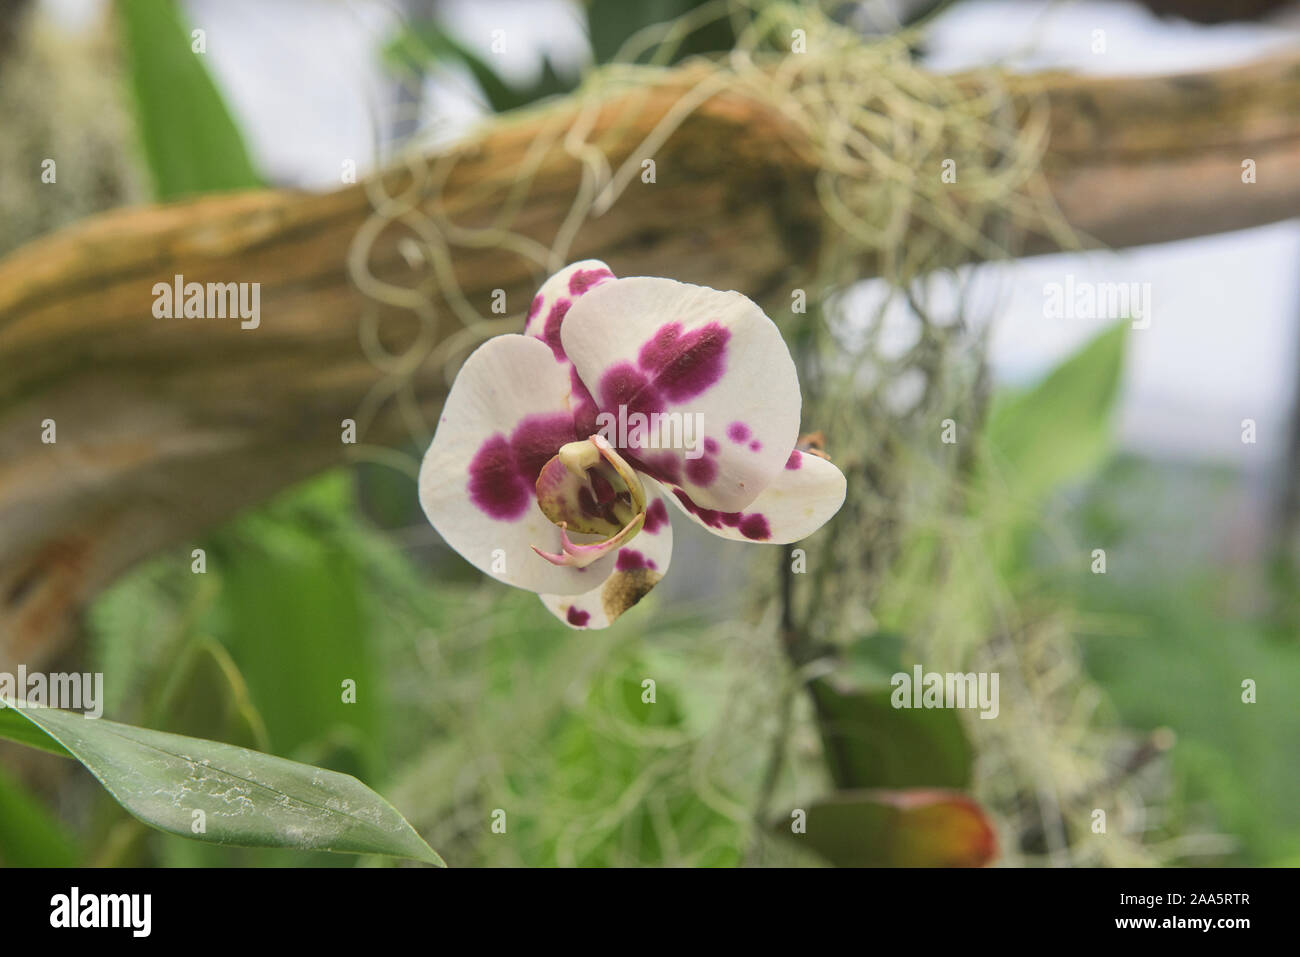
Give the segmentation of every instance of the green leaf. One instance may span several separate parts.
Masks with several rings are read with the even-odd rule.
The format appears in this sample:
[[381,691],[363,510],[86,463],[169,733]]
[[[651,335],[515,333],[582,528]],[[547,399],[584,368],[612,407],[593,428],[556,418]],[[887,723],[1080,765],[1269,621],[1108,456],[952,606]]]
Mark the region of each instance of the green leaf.
[[[624,0],[590,0],[587,16],[591,45],[597,63],[607,63],[613,60],[630,37],[646,27],[671,22],[711,2],[711,0],[643,0],[637,3],[629,3]],[[684,36],[668,62],[675,63],[689,56],[723,52],[733,49],[736,40],[730,19],[724,14],[704,23]]]
[[805,833],[794,832],[790,819],[774,823],[773,832],[817,854],[837,867],[934,867],[983,866],[996,856],[996,835],[981,806],[963,794],[939,790],[862,790],[839,792],[806,808]]
[[64,747],[19,715],[17,710],[4,704],[4,700],[0,699],[0,738],[69,758],[74,757]]
[[1120,383],[1128,322],[1120,321],[1098,335],[1029,390],[999,395],[991,411],[985,435],[990,454],[988,478],[1003,488],[1019,503],[1033,508],[1061,483],[1086,474],[1101,464],[1110,449],[1110,421]]
[[[9,777],[0,768],[0,865],[7,867],[72,867],[77,865],[79,857],[74,841],[61,824],[56,820],[14,780]],[[14,714],[15,720],[23,720]]]
[[865,689],[853,685],[837,675],[811,680],[808,688],[814,700],[828,768],[837,787],[844,789],[862,788],[933,787],[962,788],[970,785],[974,755],[957,712],[951,709],[897,709],[892,706],[890,687]]
[[408,70],[422,70],[431,63],[460,63],[469,71],[493,110],[500,114],[550,96],[570,91],[575,85],[557,74],[550,59],[544,56],[541,77],[529,86],[514,86],[508,83],[479,56],[434,21],[422,21],[403,28],[383,51],[384,61],[391,67]]
[[[125,809],[145,823],[167,832],[216,844],[388,855],[446,866],[391,804],[353,777],[226,744],[149,730],[52,709],[24,708],[18,713],[65,747],[81,762]],[[205,834],[192,833],[196,810],[205,813]]]
[[236,125],[199,55],[193,52],[190,29],[184,23],[175,0],[118,0],[117,8],[139,132],[158,198],[163,200],[203,192],[257,187],[261,184]]

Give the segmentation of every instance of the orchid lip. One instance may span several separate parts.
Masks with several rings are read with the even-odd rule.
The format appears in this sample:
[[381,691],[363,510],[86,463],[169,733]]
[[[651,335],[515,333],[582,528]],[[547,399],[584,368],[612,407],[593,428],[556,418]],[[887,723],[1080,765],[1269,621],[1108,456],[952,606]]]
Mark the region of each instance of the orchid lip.
[[[584,568],[622,546],[640,531],[646,518],[646,494],[635,471],[601,435],[593,435],[589,439],[566,443],[541,469],[536,484],[538,506],[551,522],[560,528],[562,544],[560,553],[548,553],[532,545],[538,555],[555,564]],[[568,532],[604,536],[600,542],[573,543]]]
[[634,537],[641,529],[644,523],[645,515],[644,510],[615,535],[603,541],[589,544],[575,544],[570,540],[564,522],[559,525],[562,542],[562,550],[558,553],[547,553],[534,546],[530,546],[538,555],[553,564],[584,568],[621,547]]

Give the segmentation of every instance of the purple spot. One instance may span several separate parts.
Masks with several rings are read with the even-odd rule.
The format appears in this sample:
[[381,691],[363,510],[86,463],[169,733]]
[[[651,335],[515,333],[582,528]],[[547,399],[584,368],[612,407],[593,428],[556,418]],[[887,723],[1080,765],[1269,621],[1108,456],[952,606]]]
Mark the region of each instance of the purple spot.
[[551,413],[526,416],[516,427],[511,436],[510,443],[519,476],[528,483],[530,488],[534,485],[543,467],[558,451],[561,446],[576,439],[572,417],[566,413]]
[[525,329],[527,329],[540,311],[544,301],[543,297],[539,292],[532,301],[526,318]]
[[558,299],[546,317],[542,338],[550,347],[556,359],[562,361],[567,359],[562,345],[560,333],[562,322],[572,304],[569,299]]
[[762,449],[762,443],[756,440],[749,443],[749,449],[754,452],[758,452]]
[[797,470],[801,468],[802,462],[802,456],[800,451],[796,449],[792,451],[785,465],[785,469],[790,470]]
[[730,337],[730,331],[715,321],[685,334],[679,321],[661,327],[639,352],[638,361],[641,367],[654,373],[654,386],[671,400],[683,400],[700,394],[716,383],[724,372],[726,344]]
[[595,401],[577,373],[576,367],[570,365],[571,396],[570,401],[573,408],[573,415],[575,435],[580,438],[591,436],[599,431],[597,419],[599,410]]
[[648,534],[654,534],[669,521],[665,504],[662,499],[657,498],[648,506],[643,527],[643,531]]
[[582,295],[592,287],[614,277],[608,269],[599,268],[588,270],[579,270],[573,273],[569,281],[569,292],[576,297]]
[[577,627],[584,627],[588,622],[591,614],[587,611],[579,609],[575,606],[570,606],[566,616],[568,623]]
[[638,456],[626,453],[625,458],[638,470],[661,482],[672,485],[680,484],[681,478],[681,465],[676,456],[671,452],[661,452],[653,455],[643,453]]
[[516,427],[508,440],[500,433],[493,435],[484,442],[468,465],[469,479],[467,488],[471,501],[484,513],[497,520],[512,521],[521,517],[535,495],[535,483],[543,467],[558,451],[561,445],[574,440],[573,421],[567,413],[526,416]]
[[715,460],[705,457],[695,459],[687,459],[685,469],[688,480],[699,486],[706,487],[710,485],[716,480],[718,473],[718,466]]
[[771,535],[770,528],[765,516],[760,513],[720,512],[716,510],[700,508],[683,490],[675,488],[673,493],[688,511],[709,527],[720,529],[724,527],[738,528],[742,535],[749,539],[759,541],[768,539]]
[[518,474],[513,453],[509,443],[503,435],[495,434],[482,445],[470,463],[468,491],[471,500],[482,512],[499,521],[513,521],[522,516],[530,503],[530,486]]
[[631,363],[623,362],[608,369],[602,376],[600,384],[600,396],[605,410],[614,410],[621,406],[625,407],[628,415],[638,412],[648,415],[662,409],[663,403],[662,397],[646,375],[634,367]]
[[739,531],[747,538],[753,540],[765,540],[771,537],[770,528],[766,519],[761,513],[750,513],[740,522]]
[[[588,424],[595,433],[596,410],[617,416],[620,406],[627,417],[637,413],[647,416],[663,411],[668,400],[679,401],[700,393],[715,383],[723,374],[726,342],[730,339],[730,332],[716,321],[684,335],[680,321],[663,326],[638,352],[638,366],[624,360],[604,370],[595,393],[598,401],[589,407],[580,401],[575,413],[579,434],[587,434]],[[633,465],[658,480],[677,485],[681,480],[682,464],[674,453],[652,456],[645,453],[639,460],[628,453],[643,451],[640,447],[618,447]],[[714,464],[688,465],[700,484],[708,484],[717,470]],[[718,454],[718,443],[712,439],[705,439],[705,449],[708,454]],[[571,377],[576,395],[580,381],[575,372]]]
[[616,571],[629,571],[648,567],[645,557],[641,552],[628,548],[624,548],[619,551],[616,561]]
[[733,422],[728,426],[727,435],[733,442],[740,443],[744,442],[749,439],[751,433],[749,427],[741,422]]
[[721,514],[715,510],[700,508],[681,488],[674,488],[673,493],[690,513],[694,515],[702,522],[710,527],[721,528],[723,524]]

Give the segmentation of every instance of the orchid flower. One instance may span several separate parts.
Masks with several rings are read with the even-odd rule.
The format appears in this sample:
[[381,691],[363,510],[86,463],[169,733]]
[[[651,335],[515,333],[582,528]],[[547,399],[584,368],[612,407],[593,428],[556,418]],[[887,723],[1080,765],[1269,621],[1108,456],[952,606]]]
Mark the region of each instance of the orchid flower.
[[801,397],[794,363],[776,325],[747,297],[663,278],[616,278],[603,262],[589,260],[570,265],[548,279],[532,302],[523,334],[500,335],[484,343],[465,361],[450,391],[419,475],[420,504],[443,539],[480,570],[508,584],[536,592],[551,612],[574,628],[604,628],[648,593],[668,570],[673,546],[666,499],[689,520],[719,536],[739,542],[790,543],[810,535],[836,513],[845,499],[846,479],[826,458],[795,448],[800,426]]

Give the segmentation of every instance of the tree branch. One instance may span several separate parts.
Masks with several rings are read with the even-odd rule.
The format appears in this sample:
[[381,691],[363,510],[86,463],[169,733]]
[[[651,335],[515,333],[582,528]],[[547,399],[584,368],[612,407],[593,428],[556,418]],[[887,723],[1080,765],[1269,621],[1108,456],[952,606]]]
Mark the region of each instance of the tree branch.
[[[210,196],[179,204],[118,210],[41,239],[0,260],[0,669],[13,662],[39,663],[57,650],[80,606],[132,563],[170,547],[185,561],[193,535],[296,481],[347,459],[339,430],[385,377],[358,345],[364,309],[376,308],[375,341],[393,353],[430,347],[414,314],[359,297],[346,268],[350,249],[374,211],[364,184],[325,194],[272,191]],[[1043,166],[1052,193],[1070,224],[1102,243],[1117,246],[1169,240],[1266,223],[1300,214],[1300,55],[1229,70],[1176,77],[1097,79],[1052,74],[1006,79],[1013,106],[1023,111],[1044,97],[1050,108],[1050,146]],[[612,211],[582,223],[565,258],[600,257],[621,274],[663,275],[739,290],[761,300],[814,270],[825,235],[811,152],[783,116],[726,90],[703,102],[656,152],[658,183],[630,185]],[[441,211],[459,226],[486,226],[507,204],[521,168],[536,159],[535,178],[512,227],[543,249],[551,248],[583,180],[583,166],[561,143],[579,105],[566,103],[506,118],[441,158]],[[414,273],[399,245],[417,226],[399,217],[377,234],[366,261],[376,280],[445,294],[452,276],[467,299],[486,314],[492,290],[503,288],[517,313],[549,266],[524,249],[458,247],[450,274]],[[636,155],[645,137],[699,78],[688,66],[641,91],[611,95],[594,115],[591,136],[614,163]],[[154,318],[152,286],[179,274],[194,282],[260,282],[262,325],[245,331],[237,320]],[[436,363],[424,363],[408,378],[413,404],[432,417],[446,386]],[[390,444],[410,435],[390,401],[367,426],[362,441]],[[381,180],[390,196],[406,191],[427,210],[434,201],[420,171],[394,170]],[[431,317],[434,344],[462,327],[449,313]],[[1244,159],[1256,160],[1258,183],[1240,182]],[[46,419],[57,422],[57,443],[40,440]],[[540,154],[529,153],[549,132],[555,141]]]

